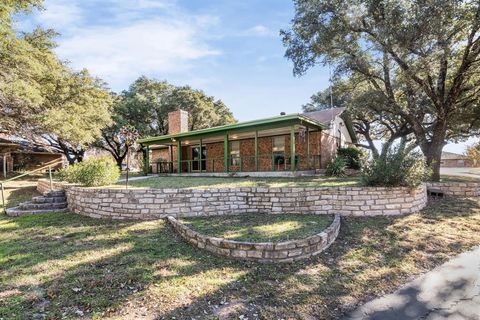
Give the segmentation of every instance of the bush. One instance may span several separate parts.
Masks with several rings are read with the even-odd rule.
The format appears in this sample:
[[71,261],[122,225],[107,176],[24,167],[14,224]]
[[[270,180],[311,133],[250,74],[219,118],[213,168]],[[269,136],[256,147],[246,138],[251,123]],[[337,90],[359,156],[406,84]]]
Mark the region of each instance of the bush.
[[413,188],[419,185],[428,178],[429,172],[421,155],[418,152],[406,153],[401,148],[397,148],[392,151],[388,151],[384,157],[379,157],[371,160],[364,167],[362,171],[362,181],[364,185],[371,186],[382,186],[391,187],[404,186]]
[[347,163],[346,159],[337,156],[327,167],[326,170],[326,174],[327,176],[331,176],[342,177],[346,175]]
[[362,161],[363,163],[365,157],[365,153],[360,149],[354,146],[350,146],[352,147],[339,148],[337,152],[337,157],[341,157],[345,159],[347,168],[358,170],[362,168]]
[[116,182],[120,176],[120,172],[118,167],[112,159],[108,157],[104,157],[100,158],[94,158],[88,159],[60,171],[59,178],[70,183],[78,183],[88,187],[101,186],[108,185]]

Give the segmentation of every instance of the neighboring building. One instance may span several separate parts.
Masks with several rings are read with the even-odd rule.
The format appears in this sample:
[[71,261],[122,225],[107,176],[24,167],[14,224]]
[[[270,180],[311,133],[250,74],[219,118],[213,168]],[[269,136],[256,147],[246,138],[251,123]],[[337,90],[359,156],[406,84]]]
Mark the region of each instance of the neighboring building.
[[[57,160],[63,160],[64,158],[62,154],[52,152],[43,147],[43,146],[30,143],[23,139],[14,137],[1,133],[0,134],[0,176],[5,178],[8,173],[23,171],[39,168],[50,162]],[[61,164],[56,166],[52,169],[57,169],[63,165]]]
[[475,167],[476,165],[472,160],[468,159],[468,157],[464,155],[450,152],[442,152],[441,161],[441,167]]
[[282,115],[270,118],[251,121],[192,131],[188,132],[188,112],[181,110],[171,112],[168,117],[169,127],[169,133],[162,136],[140,139],[140,143],[146,148],[145,159],[149,163],[150,173],[214,173],[247,172],[288,171],[296,172],[323,169],[333,159],[339,147],[347,146],[357,142],[350,118],[342,107],[328,110],[300,114]]

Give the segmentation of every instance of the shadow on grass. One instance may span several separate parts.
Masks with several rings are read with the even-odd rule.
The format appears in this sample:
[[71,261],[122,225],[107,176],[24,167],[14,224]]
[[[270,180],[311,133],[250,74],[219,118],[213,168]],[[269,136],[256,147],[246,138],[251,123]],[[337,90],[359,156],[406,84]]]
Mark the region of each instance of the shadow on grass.
[[[207,319],[232,319],[244,314],[250,319],[265,318],[307,318],[336,319],[360,303],[394,290],[411,276],[432,268],[451,256],[480,242],[479,204],[472,200],[446,200],[434,204],[420,213],[404,217],[343,218],[340,235],[329,249],[316,258],[302,263],[274,265],[238,262],[212,256],[181,242],[163,221],[133,222],[102,221],[69,214],[53,214],[13,219],[0,217],[0,318],[30,318],[40,313],[48,318],[75,317],[83,315],[89,317]],[[462,212],[456,210],[456,201]]]

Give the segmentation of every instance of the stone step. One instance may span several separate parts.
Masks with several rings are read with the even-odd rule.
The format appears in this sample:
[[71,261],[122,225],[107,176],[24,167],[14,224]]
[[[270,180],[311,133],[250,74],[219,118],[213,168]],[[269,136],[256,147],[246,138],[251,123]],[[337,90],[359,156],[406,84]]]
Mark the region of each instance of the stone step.
[[41,196],[37,197],[33,197],[31,202],[36,203],[53,203],[66,202],[66,197],[64,196],[58,196],[52,197]]
[[60,209],[67,208],[67,203],[65,202],[51,203],[41,203],[25,202],[20,204],[18,207],[21,210],[45,210]]
[[68,208],[54,209],[50,209],[44,210],[46,209],[39,210],[41,209],[35,210],[22,210],[18,207],[14,207],[12,208],[6,209],[6,213],[8,216],[15,217],[27,215],[41,214],[44,213],[63,213],[68,212]]
[[43,195],[46,197],[65,197],[65,191],[61,191],[55,190],[57,191],[50,191]]

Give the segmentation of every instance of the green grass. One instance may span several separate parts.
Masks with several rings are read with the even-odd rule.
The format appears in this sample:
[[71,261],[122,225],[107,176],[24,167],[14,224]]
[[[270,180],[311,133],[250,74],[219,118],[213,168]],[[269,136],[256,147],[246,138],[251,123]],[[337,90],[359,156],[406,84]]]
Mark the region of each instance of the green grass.
[[245,178],[237,177],[222,178],[218,177],[153,177],[145,179],[132,181],[130,183],[131,187],[148,188],[190,188],[194,189],[215,188],[261,187],[317,187],[340,186],[354,186],[359,185],[359,179],[355,177],[340,178],[319,176],[321,177],[274,178],[253,178],[249,177]]
[[302,239],[320,232],[332,223],[334,216],[326,215],[302,215],[298,214],[294,215],[276,214],[244,214],[228,216],[210,217],[185,218],[180,221],[193,229],[205,235],[239,241],[262,242],[277,242],[295,239]]
[[210,255],[183,242],[163,220],[139,222],[108,221],[88,218],[72,214],[48,214],[15,218],[0,216],[0,319],[32,319],[36,317],[50,319],[68,319],[81,318],[96,319],[154,318],[163,319],[237,319],[242,314],[251,319],[338,319],[345,312],[366,301],[394,290],[413,276],[430,270],[450,257],[480,244],[480,203],[473,199],[457,200],[453,199],[435,202],[422,212],[403,217],[389,217],[343,218],[339,236],[330,248],[314,259],[293,264],[273,265],[234,261]]

